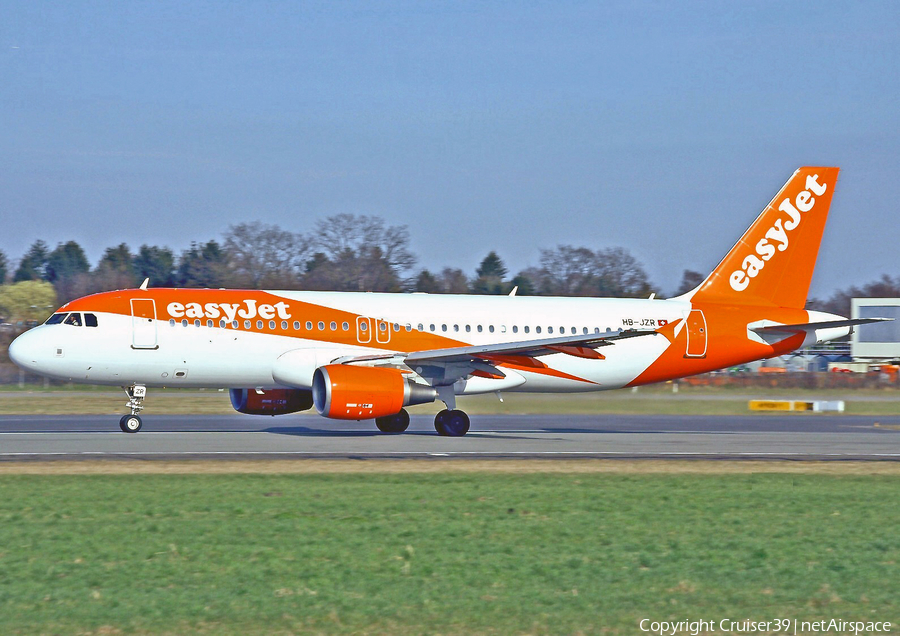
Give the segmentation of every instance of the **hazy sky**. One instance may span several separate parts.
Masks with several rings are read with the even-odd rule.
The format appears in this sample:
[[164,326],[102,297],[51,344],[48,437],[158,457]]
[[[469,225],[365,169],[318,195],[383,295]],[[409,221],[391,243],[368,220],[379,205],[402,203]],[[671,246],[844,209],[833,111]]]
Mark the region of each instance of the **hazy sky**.
[[95,264],[105,247],[122,242],[167,245],[176,250],[217,237],[230,224],[255,219],[304,232],[318,219],[342,212],[380,215],[392,224],[407,224],[422,267],[456,266],[472,273],[488,250],[496,249],[512,271],[537,263],[540,248],[566,244],[595,248],[625,246],[642,262],[662,294],[675,289],[685,268],[710,271],[797,166],[838,165],[842,170],[813,285],[816,296],[900,270],[897,179],[900,166],[900,13],[899,2],[449,2],[88,2],[52,3],[3,1],[0,13],[0,249],[15,260],[39,237],[52,245],[75,238]]

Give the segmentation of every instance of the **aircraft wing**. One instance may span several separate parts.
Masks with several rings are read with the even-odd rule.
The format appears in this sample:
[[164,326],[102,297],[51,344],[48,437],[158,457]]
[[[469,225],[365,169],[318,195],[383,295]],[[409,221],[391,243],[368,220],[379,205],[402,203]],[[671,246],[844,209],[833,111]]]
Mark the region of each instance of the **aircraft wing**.
[[410,365],[416,363],[438,363],[469,362],[475,360],[490,360],[499,356],[517,356],[534,357],[558,353],[562,353],[592,359],[602,359],[601,355],[594,350],[599,347],[612,345],[618,340],[655,335],[659,332],[652,330],[627,330],[614,333],[565,336],[560,337],[482,345],[419,351],[412,352],[405,356],[405,364]]
[[894,320],[890,318],[861,318],[857,319],[851,319],[784,325],[771,325],[767,326],[751,327],[752,331],[759,333],[795,333],[808,332],[820,329],[847,327]]

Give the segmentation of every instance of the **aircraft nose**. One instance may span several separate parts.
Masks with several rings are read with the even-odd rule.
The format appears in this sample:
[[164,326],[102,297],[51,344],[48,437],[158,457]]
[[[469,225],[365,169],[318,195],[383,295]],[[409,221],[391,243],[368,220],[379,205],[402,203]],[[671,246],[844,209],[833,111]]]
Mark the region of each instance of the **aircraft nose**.
[[27,370],[35,370],[39,363],[41,346],[41,339],[38,334],[32,331],[28,331],[18,336],[8,347],[8,355],[13,362],[20,367]]

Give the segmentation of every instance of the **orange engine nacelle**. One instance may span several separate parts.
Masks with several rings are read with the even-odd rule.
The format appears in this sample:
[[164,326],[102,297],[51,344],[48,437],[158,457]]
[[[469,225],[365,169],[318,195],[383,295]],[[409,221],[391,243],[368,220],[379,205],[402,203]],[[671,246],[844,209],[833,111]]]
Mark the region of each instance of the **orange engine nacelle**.
[[260,415],[277,415],[303,411],[311,408],[313,403],[311,391],[294,389],[280,389],[257,391],[253,389],[230,389],[231,402],[236,411],[247,414]]
[[344,365],[327,365],[316,369],[313,377],[312,394],[315,407],[320,414],[330,418],[355,420],[381,417],[398,413],[405,406],[433,402],[438,395],[433,387],[417,383],[405,377],[400,370],[391,368],[363,367]]

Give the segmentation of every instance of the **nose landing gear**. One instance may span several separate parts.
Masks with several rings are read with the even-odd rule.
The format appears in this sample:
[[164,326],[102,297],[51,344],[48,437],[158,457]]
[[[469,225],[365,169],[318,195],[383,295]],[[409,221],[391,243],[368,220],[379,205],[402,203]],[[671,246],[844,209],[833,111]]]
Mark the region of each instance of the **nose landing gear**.
[[138,413],[144,408],[143,403],[146,396],[146,387],[143,385],[135,384],[128,387],[122,387],[129,399],[126,405],[131,411],[131,415],[126,415],[121,418],[119,422],[120,429],[124,432],[129,433],[137,433],[142,427],[142,421]]

